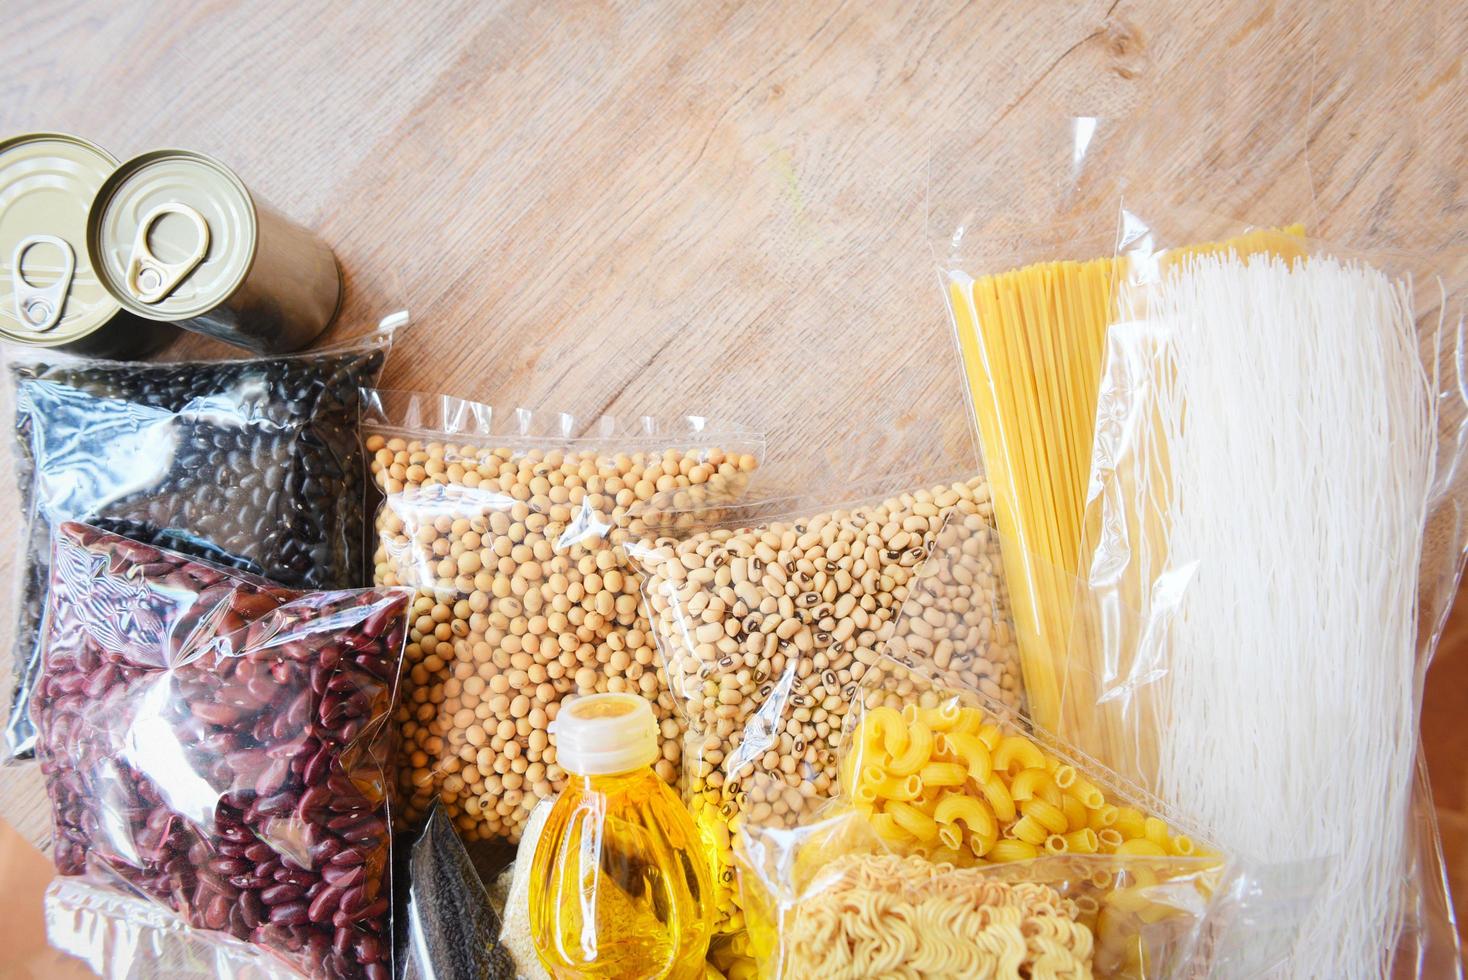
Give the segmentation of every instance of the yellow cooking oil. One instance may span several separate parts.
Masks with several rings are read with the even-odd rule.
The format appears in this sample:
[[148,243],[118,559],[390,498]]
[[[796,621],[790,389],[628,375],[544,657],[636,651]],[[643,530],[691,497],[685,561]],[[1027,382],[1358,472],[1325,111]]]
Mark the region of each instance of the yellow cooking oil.
[[647,702],[636,695],[613,693],[587,696],[565,701],[551,727],[559,764],[568,772],[568,783],[548,816],[533,854],[529,893],[531,935],[545,969],[555,978],[700,978],[712,930],[712,893],[708,858],[687,808],[651,767],[660,752],[657,724]]

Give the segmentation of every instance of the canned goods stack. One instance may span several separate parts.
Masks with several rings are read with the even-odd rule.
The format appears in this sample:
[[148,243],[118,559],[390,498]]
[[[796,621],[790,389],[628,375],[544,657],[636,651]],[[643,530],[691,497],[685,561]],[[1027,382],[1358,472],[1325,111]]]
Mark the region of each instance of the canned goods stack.
[[162,346],[182,327],[263,354],[292,352],[308,346],[331,324],[341,304],[341,276],[331,250],[315,236],[261,202],[231,170],[204,154],[181,150],[154,150],[122,163],[96,145],[66,134],[36,133],[0,142],[0,337],[19,344],[113,357],[143,357]]
[[90,142],[65,134],[35,133],[0,142],[0,338],[13,343],[104,356],[145,356],[172,338],[177,332],[173,325],[129,313],[101,281],[88,255],[85,235],[90,204],[97,191],[117,166],[116,158]]

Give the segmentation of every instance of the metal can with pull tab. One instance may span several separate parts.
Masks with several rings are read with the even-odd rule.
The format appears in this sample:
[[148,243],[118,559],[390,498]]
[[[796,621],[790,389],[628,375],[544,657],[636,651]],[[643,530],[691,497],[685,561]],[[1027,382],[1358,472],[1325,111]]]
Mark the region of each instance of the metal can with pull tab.
[[101,186],[92,204],[86,231],[87,253],[104,287],[126,311],[152,320],[168,322],[261,353],[285,353],[306,347],[330,325],[341,305],[341,275],[331,250],[315,235],[287,219],[252,195],[237,175],[213,158],[192,151],[156,150],[123,162]]
[[85,234],[89,206],[97,190],[118,165],[114,157],[86,140],[62,133],[33,133],[0,141],[0,339],[29,346],[114,357],[142,357],[157,349],[178,333],[171,325],[143,319],[126,312],[101,284],[88,257]]

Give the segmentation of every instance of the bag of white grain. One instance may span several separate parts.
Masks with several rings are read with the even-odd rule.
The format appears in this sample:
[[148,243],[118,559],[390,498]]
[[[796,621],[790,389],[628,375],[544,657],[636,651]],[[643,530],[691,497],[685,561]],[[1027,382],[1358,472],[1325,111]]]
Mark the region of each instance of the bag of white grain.
[[672,784],[678,779],[682,732],[641,607],[639,577],[625,566],[615,546],[631,537],[678,533],[679,525],[720,518],[723,507],[742,492],[763,451],[763,438],[753,431],[689,416],[675,421],[592,419],[518,409],[506,411],[448,396],[378,390],[364,396],[363,433],[375,484],[384,496],[376,518],[375,582],[417,589],[405,662],[404,693],[399,713],[399,779],[405,821],[416,822],[438,798],[465,840],[516,842],[535,802],[555,795],[565,783],[547,732],[564,697],[595,692],[632,691],[649,699],[662,727],[664,755],[656,769]]
[[715,931],[729,936],[743,933],[744,919],[735,883],[734,848],[745,815],[764,825],[802,821],[837,792],[837,749],[854,696],[886,645],[918,652],[936,675],[986,694],[1018,711],[1023,706],[1019,666],[987,483],[976,477],[933,485],[921,480],[886,480],[878,493],[850,492],[843,507],[799,497],[736,506],[719,522],[685,537],[630,542],[625,550],[642,573],[651,621],[672,690],[688,711],[685,795],[714,855],[718,896]]

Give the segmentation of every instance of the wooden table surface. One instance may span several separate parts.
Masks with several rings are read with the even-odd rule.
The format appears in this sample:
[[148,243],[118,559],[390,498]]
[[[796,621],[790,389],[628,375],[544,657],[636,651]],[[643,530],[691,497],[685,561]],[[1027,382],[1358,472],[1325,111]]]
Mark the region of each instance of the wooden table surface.
[[[976,466],[926,224],[966,211],[972,230],[1043,222],[1056,199],[1106,233],[1116,224],[1115,179],[1164,187],[1195,206],[1261,220],[1299,216],[1322,236],[1364,247],[1468,248],[1468,111],[1461,53],[1468,45],[1462,2],[1344,2],[1310,15],[1217,0],[946,3],[492,3],[470,0],[385,4],[372,0],[134,0],[128,3],[7,3],[0,32],[0,135],[44,128],[82,133],[123,157],[164,145],[204,150],[231,164],[257,193],[325,238],[346,272],[346,308],[331,337],[350,336],[394,309],[411,309],[414,323],[388,364],[385,384],[589,415],[698,413],[756,424],[768,431],[772,480],[821,487],[901,469]],[[1468,609],[1456,619],[1431,674],[1423,728],[1460,909],[1468,889]],[[1084,178],[1086,195],[1063,198],[1069,114],[1105,115],[1104,139],[1121,132],[1135,149]],[[0,772],[0,815],[33,840],[45,838],[44,803],[32,772]],[[229,349],[192,337],[164,355],[228,354]],[[0,571],[10,581],[15,557],[5,552]]]

